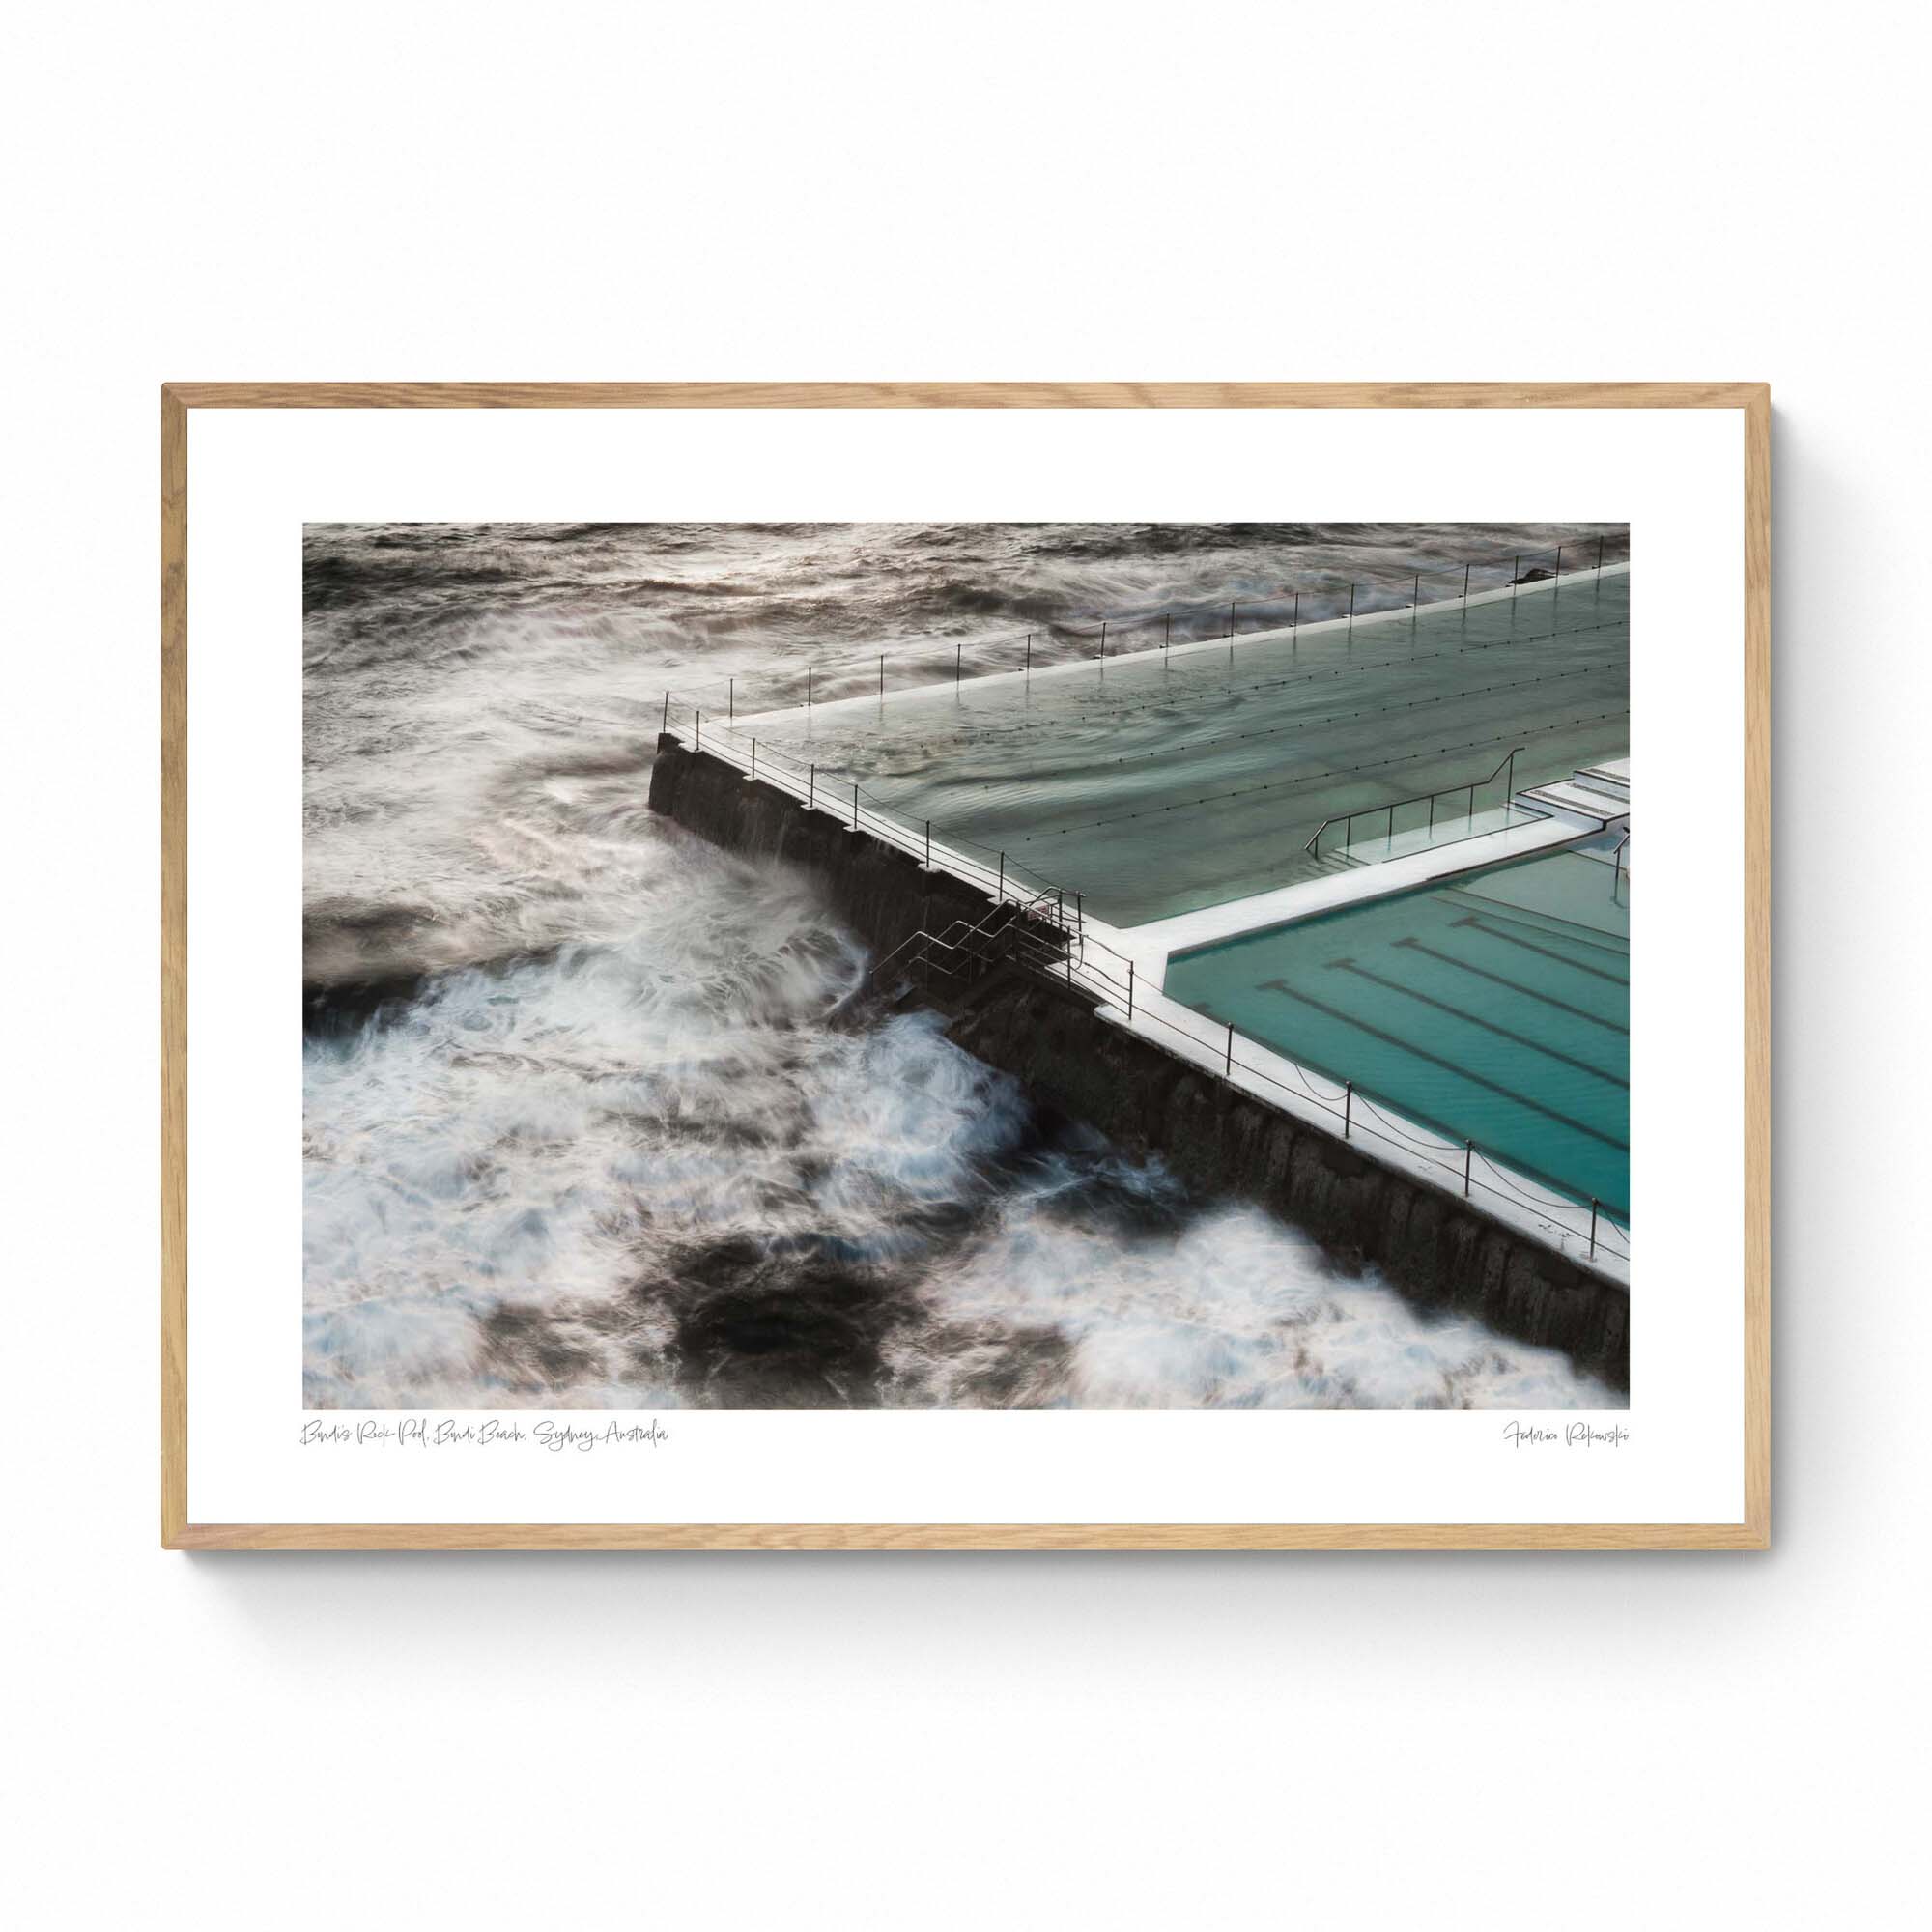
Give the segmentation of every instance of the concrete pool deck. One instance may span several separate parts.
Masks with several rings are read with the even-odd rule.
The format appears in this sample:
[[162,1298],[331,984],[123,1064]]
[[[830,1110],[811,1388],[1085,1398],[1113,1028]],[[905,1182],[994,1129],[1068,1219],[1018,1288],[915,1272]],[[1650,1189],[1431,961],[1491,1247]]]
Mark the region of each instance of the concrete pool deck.
[[[1607,810],[1602,814],[1553,807],[1533,820],[1387,860],[1330,872],[1273,891],[1109,933],[1112,944],[1135,959],[1141,971],[1158,971],[1174,953],[1373,899],[1388,896],[1513,860],[1565,848],[1582,839],[1628,823],[1628,800],[1619,811]],[[1516,804],[1537,794],[1517,793]]]

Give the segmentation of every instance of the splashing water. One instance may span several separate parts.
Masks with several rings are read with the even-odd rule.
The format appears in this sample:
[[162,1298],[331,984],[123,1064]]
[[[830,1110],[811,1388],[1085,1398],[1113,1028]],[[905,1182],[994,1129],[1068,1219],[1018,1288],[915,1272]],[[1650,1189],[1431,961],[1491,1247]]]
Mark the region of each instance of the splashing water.
[[[1308,1237],[1247,1207],[1191,1198],[1157,1162],[1132,1161],[1079,1125],[1041,1118],[1015,1084],[951,1045],[930,1013],[881,1017],[856,999],[866,960],[803,874],[734,860],[651,816],[643,804],[659,687],[673,650],[769,661],[773,607],[822,602],[848,627],[897,625],[948,566],[949,532],[785,533],[755,546],[739,531],[494,534],[466,541],[361,529],[310,531],[306,677],[305,1399],[311,1406],[1591,1406],[1621,1402],[1561,1358],[1415,1309],[1374,1274],[1342,1273]],[[694,623],[684,572],[749,571],[753,554],[765,568],[718,638]],[[1174,559],[1116,542],[1105,571],[1156,582]],[[1031,597],[1057,568],[1093,591],[1073,554],[1032,558]],[[869,607],[858,588],[875,564],[888,587]]]

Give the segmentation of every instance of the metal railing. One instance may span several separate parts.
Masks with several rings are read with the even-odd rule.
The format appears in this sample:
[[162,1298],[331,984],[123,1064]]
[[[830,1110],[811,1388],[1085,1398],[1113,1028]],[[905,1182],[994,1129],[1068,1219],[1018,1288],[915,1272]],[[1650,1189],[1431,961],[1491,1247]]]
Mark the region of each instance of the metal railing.
[[[768,784],[842,822],[850,831],[865,832],[934,867],[934,826],[932,820],[901,813],[856,782],[725,726],[668,692],[661,714],[661,731],[740,769],[750,779]],[[942,829],[942,868],[986,892],[999,904],[1054,898],[1059,905],[1077,906],[1080,896],[1010,857],[1008,853]]]
[[[1506,775],[1501,796],[1506,824],[1511,822],[1508,815],[1514,792],[1513,776],[1514,759],[1527,748],[1517,745],[1484,779],[1440,788],[1435,791],[1325,818],[1306,842],[1303,851],[1321,858],[1322,838],[1332,826],[1343,826],[1343,834],[1337,844],[1345,851],[1354,844],[1354,827],[1358,820],[1370,825],[1378,818],[1385,819],[1385,841],[1393,845],[1397,813],[1416,807],[1427,807],[1427,823],[1412,828],[1433,835],[1437,819],[1436,801],[1466,797],[1462,822],[1472,822],[1476,816],[1475,799],[1478,790],[1492,784],[1500,776]],[[1452,843],[1471,835],[1459,832],[1455,839],[1426,838],[1422,844]],[[1544,815],[1525,812],[1523,822]]]
[[[974,925],[958,920],[939,933],[913,933],[873,968],[872,984],[893,965],[918,965],[930,984],[931,973],[979,975],[1006,959],[1124,1010],[1128,1023],[1166,1035],[1152,1042],[1235,1083],[1236,1079],[1340,1120],[1344,1139],[1362,1135],[1396,1146],[1459,1179],[1465,1197],[1479,1190],[1535,1214],[1568,1239],[1628,1259],[1629,1225],[1594,1203],[1548,1197],[1474,1145],[1429,1140],[1415,1124],[1389,1114],[1349,1081],[1338,1094],[1324,1094],[1301,1065],[1202,1016],[1138,985],[1136,963],[1088,931],[1080,896],[999,851],[948,831],[941,846],[943,868],[988,893],[995,911]],[[862,787],[735,728],[736,680],[730,680],[724,722],[692,700],[666,692],[660,729],[846,823],[934,867],[933,823],[898,812]],[[1505,801],[1511,793],[1516,747],[1486,779],[1329,819],[1307,844],[1312,852],[1331,825],[1384,815],[1391,841],[1398,810],[1423,805],[1433,830],[1435,800],[1465,796],[1467,816],[1474,818],[1476,790],[1506,773]],[[1552,571],[1522,568],[1535,559],[1520,553],[1510,559],[1511,587],[1561,574],[1561,549]],[[805,704],[823,699],[823,666],[805,667]],[[1237,1057],[1236,1041],[1268,1056],[1269,1066]],[[1264,599],[1236,600],[1229,605],[1229,640],[1234,639],[1239,606]],[[1424,572],[1412,573],[1412,609],[1421,609]],[[1477,564],[1460,566],[1463,601]],[[954,644],[954,679],[963,677],[963,644]],[[1024,668],[1033,668],[1033,633],[1024,639]],[[885,660],[877,659],[877,689],[885,695]],[[1103,653],[1112,622],[1097,633]],[[1293,1085],[1270,1069],[1286,1068]]]
[[1311,582],[1217,599],[1187,599],[1158,609],[1111,614],[1095,623],[1054,619],[987,639],[942,638],[885,652],[825,656],[771,670],[731,674],[712,685],[685,688],[730,725],[742,697],[749,715],[821,704],[859,696],[949,683],[1087,659],[1104,665],[1111,656],[1223,640],[1234,646],[1245,620],[1250,634],[1287,630],[1293,635],[1306,625],[1379,617],[1511,592],[1554,582],[1560,593],[1565,573],[1600,581],[1604,567],[1630,561],[1628,533],[1620,540],[1602,535],[1546,550],[1410,568],[1407,598],[1387,584],[1316,571]]
[[[1118,1009],[1149,1042],[1289,1112],[1289,1104],[1319,1110],[1346,1140],[1366,1139],[1401,1149],[1466,1199],[1481,1194],[1532,1215],[1556,1234],[1558,1250],[1567,1252],[1572,1239],[1593,1264],[1602,1253],[1629,1263],[1629,1221],[1594,1199],[1548,1195],[1472,1141],[1439,1141],[1351,1080],[1325,1094],[1307,1067],[1238,1032],[1232,1022],[1217,1024],[1138,985],[1135,962],[1084,928],[1043,932],[1027,921],[1010,915],[1005,926],[989,931],[989,921],[968,929],[962,920],[941,934],[915,932],[872,970],[872,984],[881,984],[894,965],[906,972],[938,970],[949,977],[979,976],[1003,959]],[[1267,1057],[1265,1065],[1236,1051],[1243,1046]]]
[[[1479,1190],[1532,1212],[1596,1256],[1600,1247],[1628,1261],[1629,1225],[1599,1206],[1545,1196],[1468,1141],[1459,1144],[1428,1140],[1413,1123],[1392,1119],[1350,1081],[1334,1094],[1323,1094],[1305,1067],[1271,1049],[1140,985],[1134,961],[1090,932],[1081,895],[1014,862],[1006,854],[948,833],[941,850],[945,869],[984,891],[1009,917],[1002,940],[969,927],[982,966],[996,946],[1015,963],[1123,1010],[1130,1023],[1158,1031],[1153,1042],[1189,1060],[1191,1047],[1210,1071],[1285,1096],[1340,1120],[1345,1140],[1361,1134],[1400,1148],[1460,1179],[1465,1196]],[[894,813],[853,781],[820,778],[817,768],[757,747],[730,729],[707,724],[694,708],[689,728],[693,745],[848,825],[932,866],[932,823]],[[947,960],[969,944],[965,933],[913,934],[891,956],[948,972]],[[1236,1054],[1236,1042],[1259,1050],[1291,1074],[1293,1083]],[[664,729],[682,740],[686,727],[668,695],[663,717]],[[1492,1179],[1477,1178],[1479,1161]]]

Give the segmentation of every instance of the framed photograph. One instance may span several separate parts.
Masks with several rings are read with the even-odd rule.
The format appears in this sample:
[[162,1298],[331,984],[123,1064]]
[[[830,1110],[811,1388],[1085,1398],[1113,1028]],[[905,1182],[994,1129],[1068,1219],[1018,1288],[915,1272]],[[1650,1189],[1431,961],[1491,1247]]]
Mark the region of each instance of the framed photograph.
[[163,951],[162,1542],[171,1548],[1763,1548],[1769,1541],[1769,393],[1762,384],[182,384],[162,390]]

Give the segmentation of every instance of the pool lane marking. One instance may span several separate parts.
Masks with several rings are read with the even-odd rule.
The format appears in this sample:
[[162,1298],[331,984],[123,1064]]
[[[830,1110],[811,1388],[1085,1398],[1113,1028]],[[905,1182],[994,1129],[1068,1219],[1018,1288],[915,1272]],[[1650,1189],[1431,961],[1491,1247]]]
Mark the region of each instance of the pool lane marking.
[[1541,991],[1534,987],[1433,948],[1416,938],[1408,937],[1392,942],[1394,946],[1412,949],[1446,965],[1482,978],[1627,1037],[1629,1028]]
[[[1161,806],[1022,835],[1016,842],[1021,843],[1125,823],[1165,812],[1191,810],[1203,805],[1254,796],[1269,791],[1287,791],[1326,779],[1348,779],[1368,772],[1419,763],[1449,753],[1483,749],[1504,743],[1514,734],[1507,731],[1458,744],[1405,753],[1395,757],[1342,770],[1321,769],[1293,779],[1270,781],[1191,799],[1182,798]],[[1539,728],[1547,734],[1630,715],[1627,710],[1562,720]],[[1385,809],[1379,804],[1358,809],[1370,812]],[[1451,792],[1467,787],[1460,785],[1444,788]]]
[[[1543,939],[1559,939],[1571,947],[1582,947],[1586,952],[1603,952],[1614,960],[1629,960],[1631,946],[1629,939],[1615,939],[1605,925],[1584,925],[1583,920],[1570,920],[1558,912],[1546,912],[1542,906],[1526,906],[1518,898],[1494,898],[1476,890],[1476,882],[1460,876],[1445,880],[1438,895],[1445,906],[1468,906],[1473,919],[1493,920]],[[1551,860],[1574,857],[1567,849],[1543,855]]]
[[1345,957],[1326,962],[1329,970],[1345,971],[1445,1012],[1628,1092],[1628,1080],[1508,1028],[1495,1024],[1461,1008],[1378,974]]
[[[1628,939],[1620,943],[1602,928],[1514,900],[1497,899],[1475,890],[1474,883],[1457,876],[1444,881],[1438,896],[1443,903],[1471,908],[1472,918],[1489,919],[1543,938],[1554,939],[1622,961],[1628,961]],[[1543,855],[1552,860],[1573,856],[1569,851],[1561,850]]]
[[[1263,989],[1274,990],[1313,1008],[1326,1015],[1431,1064],[1627,1154],[1628,1143],[1506,1087],[1396,1035],[1374,1026],[1341,1009],[1293,988],[1277,979],[1260,982]],[[1392,1103],[1401,1107],[1406,1103],[1397,1100]]]
[[[1629,978],[1587,965],[1570,956],[1487,925],[1480,918],[1472,915],[1451,923],[1454,927],[1471,927],[1496,940],[1514,945],[1584,974],[1628,988]],[[1586,946],[1592,942],[1578,941]]]

